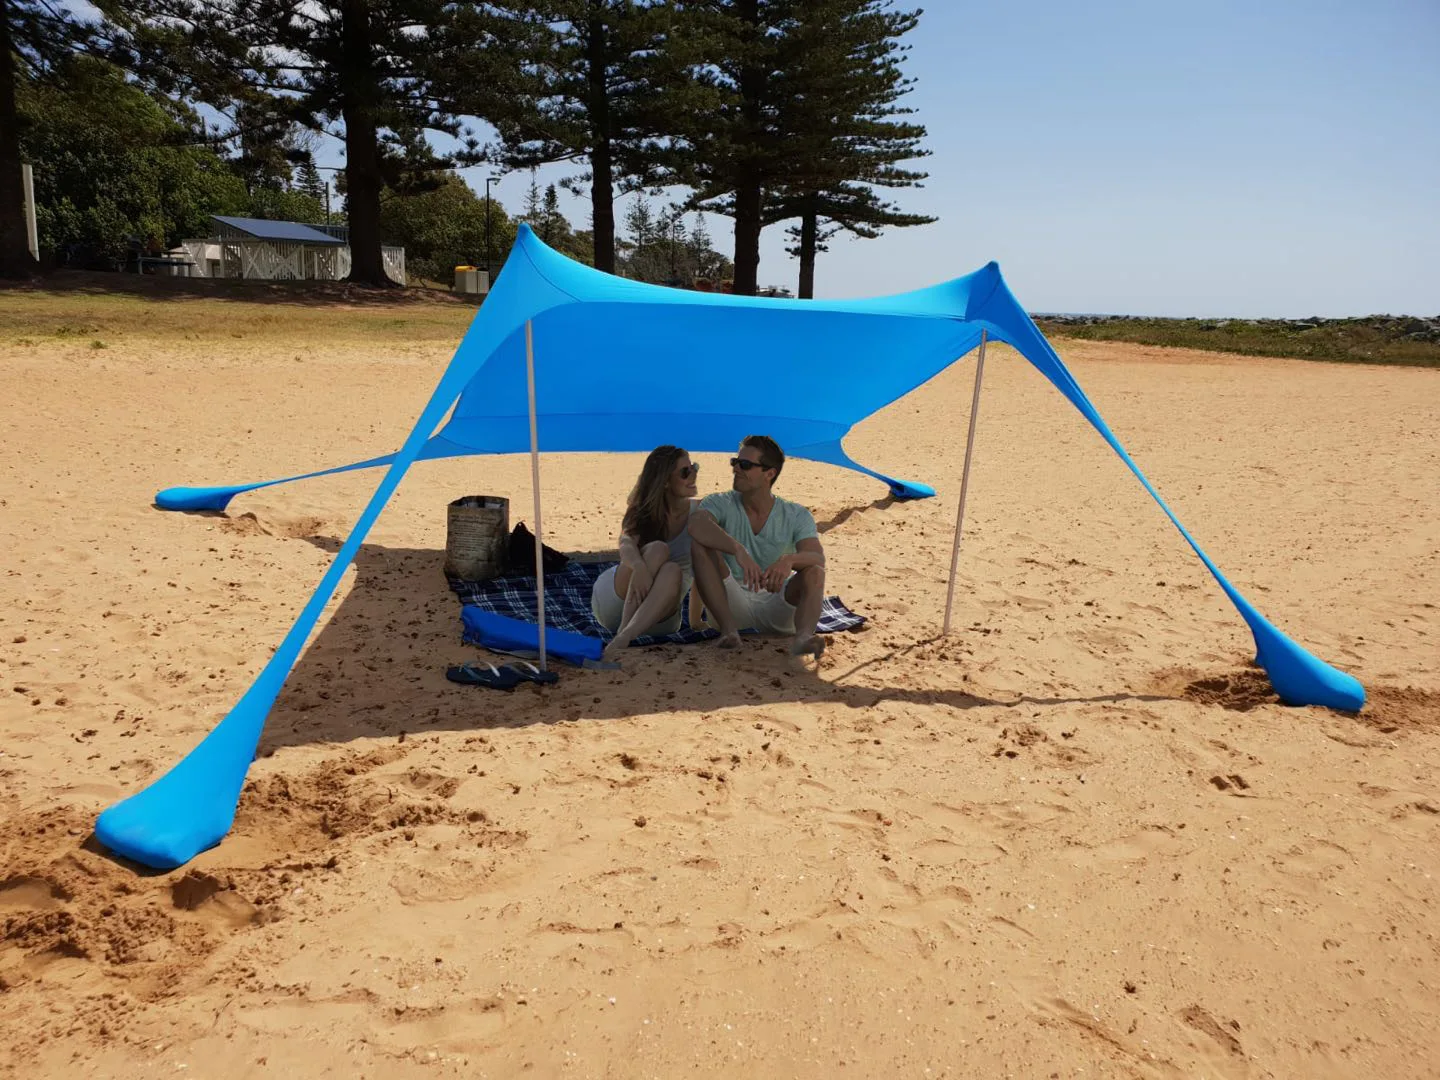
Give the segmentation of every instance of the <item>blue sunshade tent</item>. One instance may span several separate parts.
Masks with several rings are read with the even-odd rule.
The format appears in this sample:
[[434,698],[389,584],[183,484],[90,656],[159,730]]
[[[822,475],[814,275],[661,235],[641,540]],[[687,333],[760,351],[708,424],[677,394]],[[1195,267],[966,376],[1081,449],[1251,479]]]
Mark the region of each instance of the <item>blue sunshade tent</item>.
[[[840,442],[855,423],[917,387],[968,353],[985,335],[1013,346],[1077,408],[1128,466],[1216,579],[1254,634],[1258,661],[1285,703],[1358,710],[1365,700],[1360,682],[1314,657],[1271,624],[1230,584],[1156,492],[1007,287],[996,264],[931,288],[876,299],[802,302],[681,291],[617,278],[564,258],[523,226],[505,267],[400,451],[307,476],[386,464],[389,468],[333,562],[270,661],[232,710],[194,750],[156,782],[99,815],[97,837],[112,850],[150,866],[171,869],[220,841],[231,826],[243,781],[270,709],[324,607],[384,506],[413,461],[462,455],[525,452],[531,449],[526,356],[527,323],[532,328],[539,451],[647,451],[660,443],[678,443],[696,451],[731,451],[745,434],[764,430],[792,455],[855,469],[881,479],[902,497],[934,494],[924,485],[890,478],[848,458]],[[223,509],[236,494],[284,480],[237,486],[169,489],[157,495],[157,505],[172,509]]]

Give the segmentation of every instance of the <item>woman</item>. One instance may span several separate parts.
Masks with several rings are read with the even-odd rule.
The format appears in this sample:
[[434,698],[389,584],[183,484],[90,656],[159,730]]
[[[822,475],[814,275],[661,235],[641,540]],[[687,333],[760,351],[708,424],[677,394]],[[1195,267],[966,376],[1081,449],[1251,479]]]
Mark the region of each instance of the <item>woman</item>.
[[592,610],[598,622],[615,635],[603,655],[610,661],[637,636],[672,634],[681,628],[681,605],[692,583],[688,524],[699,468],[682,448],[663,444],[649,454],[628,500],[619,540],[620,564],[602,573],[592,590]]

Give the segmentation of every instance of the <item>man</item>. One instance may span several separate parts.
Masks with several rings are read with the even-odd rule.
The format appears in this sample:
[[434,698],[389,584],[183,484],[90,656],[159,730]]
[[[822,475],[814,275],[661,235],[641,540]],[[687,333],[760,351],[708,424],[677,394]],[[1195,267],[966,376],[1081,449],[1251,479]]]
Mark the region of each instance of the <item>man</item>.
[[708,495],[691,515],[688,530],[692,540],[692,563],[695,585],[707,612],[707,621],[721,632],[720,648],[737,647],[740,629],[754,629],[764,633],[792,635],[791,654],[820,656],[826,647],[816,631],[824,594],[824,554],[811,513],[800,505],[774,496],[772,489],[786,460],[780,447],[768,435],[747,436],[730,462],[733,474],[732,491]]

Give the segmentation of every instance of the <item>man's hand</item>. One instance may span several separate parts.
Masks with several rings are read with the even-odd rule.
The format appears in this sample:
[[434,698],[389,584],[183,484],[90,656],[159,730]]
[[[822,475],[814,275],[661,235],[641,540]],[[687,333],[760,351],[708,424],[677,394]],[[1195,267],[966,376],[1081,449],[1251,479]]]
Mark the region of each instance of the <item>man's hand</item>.
[[752,591],[760,591],[765,572],[747,551],[742,548],[734,555],[743,575],[745,587]]
[[793,557],[789,555],[783,555],[764,571],[761,581],[764,588],[771,593],[780,592],[792,572]]

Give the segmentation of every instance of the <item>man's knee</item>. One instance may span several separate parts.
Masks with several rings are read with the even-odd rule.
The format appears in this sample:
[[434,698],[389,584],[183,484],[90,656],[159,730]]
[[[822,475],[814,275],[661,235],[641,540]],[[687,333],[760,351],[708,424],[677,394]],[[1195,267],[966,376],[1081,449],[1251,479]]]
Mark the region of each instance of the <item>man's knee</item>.
[[721,555],[718,550],[709,548],[702,545],[697,541],[692,547],[692,566],[697,576],[714,577],[724,577],[728,572]]
[[784,594],[786,601],[792,605],[798,605],[806,596],[823,595],[825,578],[823,566],[809,566],[796,571],[786,586]]

